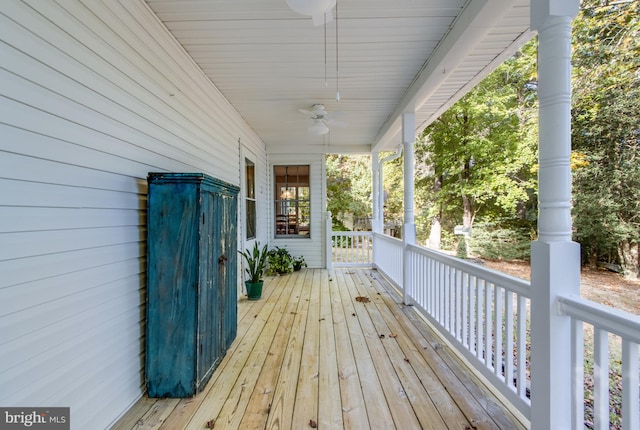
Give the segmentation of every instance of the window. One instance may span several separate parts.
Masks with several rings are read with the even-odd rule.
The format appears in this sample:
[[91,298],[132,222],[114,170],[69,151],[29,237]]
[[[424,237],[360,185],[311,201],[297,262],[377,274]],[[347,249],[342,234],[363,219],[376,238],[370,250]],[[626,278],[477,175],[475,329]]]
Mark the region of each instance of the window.
[[246,158],[245,159],[245,171],[246,191],[245,200],[246,222],[246,239],[254,239],[256,236],[256,209],[255,186],[255,166],[253,162]]
[[310,169],[308,165],[292,166],[274,166],[274,180],[275,233],[277,237],[310,237],[310,198],[309,175]]

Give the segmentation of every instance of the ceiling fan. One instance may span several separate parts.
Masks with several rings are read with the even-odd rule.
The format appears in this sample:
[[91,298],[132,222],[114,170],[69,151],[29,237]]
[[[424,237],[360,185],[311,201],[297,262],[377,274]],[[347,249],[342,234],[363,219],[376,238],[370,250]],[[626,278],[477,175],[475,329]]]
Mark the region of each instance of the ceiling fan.
[[300,112],[311,119],[313,123],[308,129],[310,134],[318,136],[323,135],[329,132],[331,127],[345,127],[349,124],[336,118],[344,116],[344,112],[340,111],[330,113],[326,111],[325,106],[321,104],[314,104],[311,110],[300,109]]

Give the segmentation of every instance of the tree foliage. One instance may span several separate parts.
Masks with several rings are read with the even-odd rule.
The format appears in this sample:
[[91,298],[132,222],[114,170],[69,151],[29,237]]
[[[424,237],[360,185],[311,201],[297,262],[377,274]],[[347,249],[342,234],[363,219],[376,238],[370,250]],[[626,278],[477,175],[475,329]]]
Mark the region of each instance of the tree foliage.
[[531,42],[515,56],[503,64],[424,130],[422,143],[416,147],[416,160],[425,167],[418,170],[424,173],[417,181],[417,186],[431,188],[431,198],[432,216],[439,216],[445,228],[450,228],[452,223],[472,227],[474,221],[478,215],[488,218],[518,217],[523,218],[535,187],[535,176],[531,168],[535,161],[535,129],[537,116],[532,114],[537,102],[535,87],[535,45]]
[[[478,230],[481,241],[471,240],[472,250],[507,258],[516,255],[526,258],[528,240],[534,239],[537,214],[537,121],[538,116],[536,62],[537,40],[533,39],[425,129],[416,146],[416,165],[415,210],[418,241],[424,243],[433,228],[441,229],[443,242],[454,249],[453,228],[457,223],[470,227],[477,220],[481,226]],[[640,156],[638,139],[640,135],[640,1],[582,0],[580,13],[574,22],[573,42],[572,151],[574,239],[581,244],[585,260],[594,264],[599,261],[620,263],[629,275],[637,274],[640,234]],[[336,156],[329,162],[327,172],[336,182],[328,187],[332,211],[337,214],[364,213],[364,206],[370,205],[370,189],[353,179],[364,178],[370,183],[370,174],[357,162],[351,164]],[[385,221],[401,221],[403,208],[402,157],[384,165]],[[481,247],[479,242],[501,244],[498,248]]]
[[327,182],[327,210],[332,212],[334,221],[341,224],[351,224],[353,219],[370,217],[372,209],[372,178],[370,157],[362,155],[350,155],[352,156],[329,154],[326,158]]
[[617,262],[625,267],[628,275],[636,274],[638,263],[638,244],[640,240],[640,155],[638,142],[640,130],[640,6],[638,1],[612,3],[596,0],[584,0],[579,18],[575,20],[574,33],[572,136],[574,150],[583,161],[574,169],[574,217],[575,239],[581,243],[584,257],[593,265],[598,261]]

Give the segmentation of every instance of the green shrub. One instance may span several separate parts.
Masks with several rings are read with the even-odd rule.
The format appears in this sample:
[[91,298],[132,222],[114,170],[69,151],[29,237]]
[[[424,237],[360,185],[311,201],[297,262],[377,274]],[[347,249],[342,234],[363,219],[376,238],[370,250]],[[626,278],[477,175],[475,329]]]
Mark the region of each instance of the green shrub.
[[459,258],[466,259],[468,258],[468,255],[466,241],[464,236],[461,236],[459,239],[456,252],[456,256]]
[[268,275],[285,274],[293,272],[293,257],[286,248],[276,247],[268,252],[268,264],[267,273]]
[[525,225],[497,223],[491,222],[474,223],[470,246],[474,254],[484,258],[506,260],[529,260],[530,256],[530,245],[532,238],[532,231],[530,226]]
[[350,231],[344,224],[341,220],[336,217],[332,217],[332,230],[335,231]]

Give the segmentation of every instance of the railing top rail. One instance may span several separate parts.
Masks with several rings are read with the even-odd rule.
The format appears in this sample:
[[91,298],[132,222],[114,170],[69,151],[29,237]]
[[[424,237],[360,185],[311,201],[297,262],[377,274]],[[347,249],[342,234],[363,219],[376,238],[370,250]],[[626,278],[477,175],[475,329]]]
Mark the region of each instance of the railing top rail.
[[374,232],[368,231],[332,231],[332,236],[372,236]]
[[640,344],[640,316],[635,315],[625,311],[596,303],[581,297],[573,296],[568,296],[559,298],[560,306],[560,311],[569,316],[597,327],[636,343]]
[[530,282],[495,270],[480,266],[476,264],[429,249],[416,245],[408,245],[409,252],[413,252],[424,255],[432,259],[468,273],[482,280],[498,285],[525,297],[530,298],[531,294]]
[[382,239],[387,240],[391,242],[397,242],[401,244],[402,242],[402,240],[385,234],[379,233],[373,233],[374,237],[377,237]]

